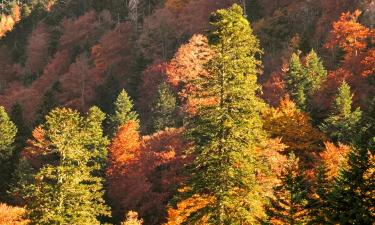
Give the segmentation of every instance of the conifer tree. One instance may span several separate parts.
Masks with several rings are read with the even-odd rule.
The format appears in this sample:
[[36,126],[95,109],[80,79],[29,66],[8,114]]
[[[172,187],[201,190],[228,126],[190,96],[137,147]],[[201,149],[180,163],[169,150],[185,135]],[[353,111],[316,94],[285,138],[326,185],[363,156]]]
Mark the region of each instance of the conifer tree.
[[350,143],[357,135],[359,122],[360,122],[362,113],[358,107],[355,111],[352,111],[352,98],[353,96],[350,91],[350,86],[344,81],[340,87],[337,95],[333,105],[333,112],[328,118],[324,120],[323,124],[320,126],[321,130],[328,134],[335,141],[346,143]]
[[14,152],[14,143],[17,131],[17,127],[15,125],[10,119],[4,107],[0,106],[0,199],[3,200],[5,199],[6,193],[8,186],[7,184],[11,177],[12,169],[11,160],[13,156]]
[[305,64],[301,63],[299,52],[298,54],[294,53],[292,54],[289,65],[289,70],[286,76],[286,87],[292,99],[297,105],[301,110],[306,110],[309,100],[316,91],[321,87],[327,76],[327,72],[324,67],[322,62],[314,50],[310,50],[312,51],[306,56],[305,60]]
[[114,114],[109,116],[110,131],[111,135],[115,134],[120,126],[132,120],[133,121],[139,122],[137,113],[133,110],[133,103],[129,96],[125,90],[122,90],[118,96],[114,104],[115,106],[114,110]]
[[308,220],[307,206],[308,202],[308,185],[303,173],[299,167],[299,161],[293,153],[291,153],[283,171],[280,176],[281,184],[274,188],[274,198],[270,198],[270,205],[267,209],[267,213],[271,224],[276,225],[280,224],[281,225],[287,224],[294,225],[299,225],[306,224]]
[[10,116],[12,121],[13,121],[16,126],[18,130],[16,138],[16,142],[15,140],[18,149],[23,147],[27,138],[28,138],[31,132],[28,126],[27,126],[23,116],[23,111],[22,106],[18,103],[17,103],[12,106],[12,107]]
[[306,57],[306,67],[305,65],[306,70],[306,74],[308,81],[307,93],[310,97],[320,88],[327,77],[327,71],[324,67],[323,63],[315,51],[312,49],[308,55]]
[[167,127],[175,127],[176,125],[176,113],[175,115],[176,107],[176,99],[173,93],[169,87],[164,81],[159,87],[156,96],[153,106],[151,110],[152,114],[152,128],[153,132],[161,130]]
[[34,139],[29,141],[29,145],[23,154],[29,155],[38,152],[48,159],[48,161],[43,160],[40,164],[34,165],[35,173],[33,176],[33,182],[28,184],[25,188],[29,191],[24,196],[27,202],[28,216],[34,224],[100,224],[97,217],[108,215],[108,208],[104,205],[102,180],[100,177],[93,175],[97,168],[95,163],[96,155],[95,151],[97,144],[93,138],[93,113],[89,114],[89,117],[85,119],[80,116],[78,112],[68,109],[63,108],[53,110],[46,117],[46,122],[39,128],[39,132],[34,132]]
[[286,87],[292,100],[297,104],[298,108],[304,110],[306,106],[306,96],[305,89],[307,81],[306,79],[304,66],[301,63],[299,54],[293,53],[290,60],[289,65],[289,70],[286,77]]
[[192,155],[197,155],[192,166],[192,177],[187,184],[189,194],[185,193],[183,198],[196,194],[204,196],[210,196],[214,199],[213,203],[197,210],[197,212],[187,218],[188,221],[199,221],[204,217],[208,224],[252,224],[257,223],[259,217],[264,217],[262,191],[255,175],[261,173],[264,165],[259,162],[256,148],[264,141],[265,133],[262,129],[262,123],[259,113],[264,103],[255,95],[259,88],[256,82],[259,62],[255,56],[261,52],[259,48],[259,42],[253,34],[248,22],[244,17],[241,7],[235,4],[231,8],[224,10],[219,10],[212,14],[211,23],[214,28],[209,37],[211,47],[216,53],[207,66],[210,76],[197,77],[195,85],[204,91],[196,93],[196,99],[213,99],[212,103],[199,106],[196,114],[187,124],[190,136],[195,144]]
[[53,86],[44,93],[43,97],[42,102],[39,106],[36,113],[36,117],[34,123],[37,126],[43,123],[45,119],[45,116],[53,109],[59,105],[59,101],[56,95],[56,92],[58,92],[60,87],[60,83],[58,82],[56,82]]
[[375,183],[374,171],[375,165],[374,148],[369,145],[361,145],[353,149],[349,156],[348,164],[348,168],[342,170],[340,175],[333,187],[332,191],[329,195],[329,204],[330,210],[326,211],[326,215],[330,220],[335,222],[335,224],[356,224],[371,225],[375,220],[375,211],[373,206],[375,205],[374,191]]

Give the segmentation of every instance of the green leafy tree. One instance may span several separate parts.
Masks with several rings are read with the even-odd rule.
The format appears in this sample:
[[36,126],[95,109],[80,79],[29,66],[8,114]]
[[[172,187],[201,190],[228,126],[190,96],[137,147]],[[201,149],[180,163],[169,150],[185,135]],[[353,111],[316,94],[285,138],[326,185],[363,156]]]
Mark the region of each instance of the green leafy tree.
[[134,110],[133,112],[133,103],[129,96],[125,90],[122,90],[118,96],[114,104],[115,105],[114,110],[114,114],[110,115],[109,120],[109,126],[110,134],[112,135],[117,132],[117,129],[122,125],[126,123],[131,120],[138,122],[139,122],[138,115]]
[[299,161],[293,153],[291,153],[287,162],[280,176],[281,184],[274,188],[274,197],[270,199],[270,205],[267,209],[267,213],[269,217],[270,224],[276,225],[279,224],[301,225],[307,223],[309,218],[308,217],[307,204],[308,206],[308,184],[304,177],[303,171],[299,168]]
[[14,143],[17,131],[17,127],[15,125],[10,119],[4,107],[0,106],[0,182],[0,200],[4,200],[6,196],[6,192],[8,188],[8,181],[10,180],[13,166],[12,165],[11,160],[14,154]]
[[93,137],[98,134],[93,127],[99,124],[100,118],[96,122],[95,119],[100,114],[94,113],[92,109],[86,118],[82,118],[78,112],[70,109],[63,108],[61,109],[55,109],[46,116],[46,122],[33,133],[34,139],[30,140],[30,144],[25,151],[25,155],[41,154],[46,158],[39,164],[34,164],[35,174],[33,174],[33,182],[26,185],[27,192],[24,196],[26,199],[28,211],[28,215],[33,224],[100,224],[97,217],[108,215],[108,208],[104,205],[102,178],[94,175],[97,169],[97,146],[100,146]]
[[328,134],[333,140],[345,143],[349,143],[356,137],[359,130],[358,128],[361,118],[362,113],[359,108],[353,111],[352,110],[352,98],[353,96],[350,91],[350,86],[345,82],[343,82],[338,91],[333,107],[333,112],[328,118],[324,120],[323,124],[320,126],[321,130]]
[[152,128],[153,132],[161,130],[167,127],[175,127],[176,125],[176,99],[172,91],[168,85],[164,82],[159,86],[158,90],[153,106],[151,110],[152,115],[151,120],[152,118]]
[[323,63],[317,54],[314,50],[311,50],[309,54],[306,57],[306,63],[305,67],[306,71],[306,76],[308,81],[307,94],[310,96],[314,94],[317,90],[319,90],[323,83],[327,78],[327,71],[324,66]]
[[244,17],[241,7],[235,4],[231,8],[216,11],[211,18],[211,24],[214,28],[210,35],[210,45],[216,54],[206,67],[210,75],[197,78],[195,85],[200,90],[194,94],[196,98],[208,101],[199,106],[195,116],[189,120],[187,126],[189,134],[195,144],[192,154],[196,156],[192,166],[192,177],[187,184],[190,195],[212,196],[215,200],[212,204],[208,204],[200,209],[187,219],[195,222],[205,217],[209,224],[256,224],[259,217],[264,216],[262,190],[256,176],[263,171],[264,163],[259,160],[257,148],[265,139],[265,133],[262,128],[262,121],[260,117],[260,110],[264,106],[262,101],[255,95],[258,90],[257,77],[259,62],[255,56],[261,52],[259,48],[259,42],[253,34],[248,22]]

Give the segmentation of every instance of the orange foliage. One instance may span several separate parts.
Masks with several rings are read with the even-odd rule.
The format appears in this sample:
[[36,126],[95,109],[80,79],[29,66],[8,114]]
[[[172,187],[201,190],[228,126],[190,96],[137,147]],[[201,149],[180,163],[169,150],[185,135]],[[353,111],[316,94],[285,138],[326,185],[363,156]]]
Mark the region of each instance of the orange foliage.
[[23,218],[26,213],[26,211],[24,208],[14,207],[3,204],[0,203],[0,224],[3,225],[26,225],[30,223],[31,222]]
[[353,14],[348,12],[342,14],[339,20],[333,23],[333,29],[331,33],[331,37],[326,45],[327,48],[333,48],[338,46],[344,50],[346,54],[346,59],[354,55],[356,56],[367,48],[367,40],[370,34],[370,30],[359,23],[358,24],[358,19],[361,14],[360,10],[356,10]]
[[196,106],[204,104],[207,99],[202,99],[194,98],[192,94],[202,91],[192,82],[196,79],[200,77],[205,77],[209,76],[205,68],[205,64],[212,58],[214,53],[209,47],[207,38],[202,35],[194,35],[187,44],[181,46],[176,54],[167,67],[167,75],[168,81],[171,85],[178,93],[180,100],[184,105],[183,108],[184,111],[190,113],[194,113]]
[[272,138],[281,137],[284,144],[287,145],[286,152],[290,152],[292,151],[304,161],[308,167],[313,165],[307,165],[312,163],[316,153],[322,150],[322,145],[326,138],[324,134],[312,126],[310,117],[305,113],[297,109],[295,104],[287,97],[282,100],[278,108],[272,108],[266,111],[263,116],[264,120],[264,129],[270,134]]
[[108,196],[111,201],[113,210],[113,214],[115,218],[122,219],[123,213],[130,210],[136,210],[142,218],[147,218],[147,224],[159,224],[165,218],[166,210],[166,203],[173,195],[176,186],[181,183],[184,179],[179,172],[185,163],[189,161],[189,158],[185,157],[183,152],[186,148],[186,144],[182,137],[183,129],[169,129],[162,131],[150,136],[143,137],[141,143],[135,122],[130,122],[121,128],[114,139],[110,149],[109,167],[107,171],[108,191]]
[[326,148],[324,152],[320,153],[323,163],[327,170],[327,179],[332,180],[338,175],[340,168],[345,168],[347,161],[348,154],[350,150],[350,147],[346,145],[340,144],[337,146],[334,144],[329,142],[325,142],[325,146]]
[[21,17],[20,18],[21,13],[20,8],[19,6],[15,4],[12,9],[11,15],[9,15],[1,14],[0,21],[0,38],[4,36],[7,32],[12,30],[16,23],[20,21]]
[[[168,208],[168,222],[163,225],[179,225],[183,224],[187,220],[189,216],[199,210],[204,208],[209,205],[214,203],[215,202],[215,198],[210,196],[201,196],[197,194],[196,194],[191,197],[178,203],[176,209],[172,208]],[[203,224],[208,224],[210,223],[206,223],[205,218],[201,219],[197,224],[205,225]]]

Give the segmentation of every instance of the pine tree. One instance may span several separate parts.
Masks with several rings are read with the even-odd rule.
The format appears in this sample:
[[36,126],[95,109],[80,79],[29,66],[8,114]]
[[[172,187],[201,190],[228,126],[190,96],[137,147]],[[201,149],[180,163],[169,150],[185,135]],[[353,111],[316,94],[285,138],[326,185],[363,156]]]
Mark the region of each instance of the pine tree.
[[193,155],[196,155],[191,171],[193,175],[187,185],[191,196],[195,194],[214,198],[214,203],[200,209],[186,220],[197,221],[206,217],[208,224],[257,224],[257,218],[264,216],[261,188],[255,176],[262,172],[263,166],[259,162],[256,149],[264,139],[265,133],[262,129],[262,123],[259,113],[263,104],[256,94],[260,87],[256,84],[259,62],[255,56],[260,53],[259,42],[253,34],[248,22],[244,17],[241,7],[235,4],[231,8],[224,10],[219,10],[212,14],[211,24],[214,28],[210,35],[210,45],[216,54],[208,64],[209,76],[198,77],[196,83],[202,91],[197,93],[195,97],[202,99],[206,98],[213,99],[212,103],[199,106],[196,114],[187,124],[189,134],[194,142]]
[[270,205],[267,209],[267,213],[269,217],[270,223],[274,225],[280,224],[281,225],[287,224],[294,225],[299,225],[306,224],[308,220],[307,206],[308,202],[308,185],[303,173],[299,167],[299,161],[292,152],[291,153],[283,171],[280,176],[281,184],[274,188],[274,198],[270,198]]
[[353,96],[350,91],[350,86],[344,81],[340,87],[337,95],[333,105],[333,112],[328,118],[324,120],[323,124],[320,126],[321,130],[328,134],[335,141],[346,143],[350,143],[356,137],[358,133],[358,126],[361,119],[362,113],[358,107],[355,111],[352,111],[352,98]]
[[329,195],[329,206],[331,210],[326,212],[326,216],[337,224],[356,224],[371,225],[375,219],[375,211],[373,206],[375,205],[374,191],[375,183],[374,171],[375,165],[374,149],[369,145],[362,145],[364,146],[359,146],[353,149],[349,156],[348,165],[349,165],[347,169],[343,169],[339,177],[335,183],[332,191]]
[[132,120],[133,121],[139,122],[137,113],[133,110],[133,103],[132,101],[125,90],[122,90],[118,96],[114,104],[115,106],[115,110],[113,115],[110,115],[109,120],[109,126],[110,134],[112,135],[116,133],[118,128],[122,125]]
[[13,166],[11,162],[14,152],[15,148],[14,147],[14,143],[17,131],[17,127],[15,125],[10,119],[6,112],[4,107],[0,106],[0,182],[0,200],[4,200],[6,196],[6,192],[8,188],[8,181],[10,180]]
[[93,138],[93,113],[89,114],[89,117],[85,119],[80,116],[78,112],[68,109],[63,108],[53,110],[46,117],[46,122],[39,128],[39,132],[34,132],[34,139],[29,141],[29,145],[25,150],[24,154],[43,154],[49,161],[44,161],[39,165],[34,165],[36,171],[33,177],[34,182],[27,184],[26,189],[30,191],[24,196],[26,199],[29,217],[34,224],[100,224],[97,217],[108,215],[108,208],[104,205],[102,179],[92,174],[97,170],[96,155],[93,147],[98,145]]
[[292,99],[297,105],[299,109],[304,110],[306,107],[306,96],[305,89],[307,81],[306,78],[305,73],[306,73],[305,69],[300,60],[300,58],[299,54],[293,53],[290,60],[289,66],[289,70],[286,77],[286,87]]
[[327,71],[324,67],[323,63],[314,50],[312,49],[308,55],[306,57],[306,67],[305,65],[306,70],[306,74],[308,81],[307,93],[310,97],[318,90],[319,90],[325,80],[326,80],[327,76]]
[[294,53],[292,54],[289,65],[289,70],[286,76],[287,89],[290,95],[293,100],[301,110],[306,110],[310,99],[315,92],[320,89],[320,88],[327,77],[327,72],[324,67],[322,62],[314,50],[310,50],[312,51],[306,56],[305,60],[305,64],[301,63],[299,52],[298,54]]
[[60,83],[58,82],[56,82],[53,86],[44,93],[43,97],[42,102],[39,106],[36,113],[36,117],[34,123],[37,126],[43,123],[45,119],[45,116],[53,109],[59,105],[59,101],[56,95],[60,88]]
[[24,119],[23,115],[23,111],[22,106],[18,103],[17,103],[12,106],[10,117],[18,129],[16,140],[17,149],[24,147],[25,142],[29,136],[30,136],[31,132]]
[[176,113],[175,115],[176,107],[176,99],[173,93],[168,85],[165,82],[160,85],[159,86],[153,106],[151,110],[152,114],[152,130],[153,132],[161,130],[167,127],[175,127],[176,125]]

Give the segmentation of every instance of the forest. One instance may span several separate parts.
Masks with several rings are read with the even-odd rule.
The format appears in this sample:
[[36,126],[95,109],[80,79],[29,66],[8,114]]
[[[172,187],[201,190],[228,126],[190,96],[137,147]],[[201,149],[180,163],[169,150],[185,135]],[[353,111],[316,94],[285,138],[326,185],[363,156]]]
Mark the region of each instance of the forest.
[[375,221],[375,0],[63,0],[0,0],[0,225],[229,225],[373,225]]

